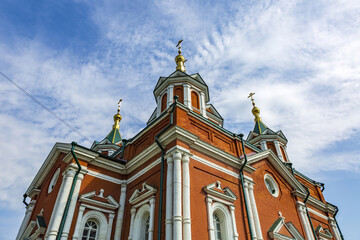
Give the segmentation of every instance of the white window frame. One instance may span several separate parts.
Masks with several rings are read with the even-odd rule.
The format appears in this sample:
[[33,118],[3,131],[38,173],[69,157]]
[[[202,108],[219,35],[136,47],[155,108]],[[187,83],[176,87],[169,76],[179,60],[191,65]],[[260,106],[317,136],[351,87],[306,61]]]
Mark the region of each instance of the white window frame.
[[[279,189],[278,185],[274,179],[273,178],[273,177],[268,174],[265,174],[264,177],[264,183],[268,191],[272,196],[276,198],[278,197],[280,192]],[[267,181],[271,184],[275,191],[274,193],[270,192],[270,191],[266,183]]]
[[107,233],[108,223],[107,219],[104,214],[99,211],[94,210],[90,210],[84,214],[81,223],[81,229],[79,232],[78,239],[82,239],[82,237],[85,226],[86,223],[91,220],[95,222],[98,225],[97,238],[95,239],[100,240],[107,239]]
[[50,183],[48,187],[48,193],[51,193],[52,191],[55,187],[59,177],[60,173],[60,168],[58,168],[51,179]]
[[220,219],[221,225],[221,235],[222,239],[230,239],[237,240],[238,236],[236,224],[235,211],[235,207],[233,203],[237,198],[233,192],[227,187],[223,189],[221,187],[221,183],[222,182],[218,181],[214,183],[207,185],[203,189],[207,195],[206,197],[207,207],[209,239],[211,240],[215,240],[215,230],[213,214],[216,213]]

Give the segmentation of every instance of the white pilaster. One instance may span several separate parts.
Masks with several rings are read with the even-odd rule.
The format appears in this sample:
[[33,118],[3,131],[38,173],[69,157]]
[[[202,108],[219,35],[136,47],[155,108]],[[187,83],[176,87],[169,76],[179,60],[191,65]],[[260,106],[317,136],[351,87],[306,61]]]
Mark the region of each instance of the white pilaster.
[[254,219],[255,227],[257,238],[257,239],[261,240],[263,239],[262,234],[260,222],[259,217],[255,200],[253,188],[254,183],[253,182],[249,182],[249,193],[250,197],[251,207],[253,213]]
[[134,221],[136,212],[136,208],[131,208],[131,215],[130,228],[128,240],[132,240],[133,239],[134,225]]
[[244,182],[245,191],[246,201],[248,208],[249,212],[248,210],[249,218],[251,223],[251,227],[250,231],[251,231],[255,240],[259,239],[257,237],[255,226],[255,223],[253,213],[252,206],[250,200],[249,187],[249,183],[246,179]]
[[157,96],[157,116],[156,114],[157,117],[160,116],[161,112],[161,100],[160,96]]
[[78,200],[79,193],[81,185],[84,175],[83,173],[79,173],[77,178],[73,194],[70,204],[67,216],[64,227],[61,237],[61,240],[67,240],[68,238],[70,229],[74,214],[75,210],[76,204]]
[[173,205],[174,203],[173,214],[173,240],[182,240],[182,210],[181,212],[182,202],[181,196],[182,194],[181,189],[182,185],[181,178],[181,153],[176,151],[173,155],[174,165],[174,200]]
[[109,221],[107,229],[107,232],[106,239],[109,240],[111,239],[111,235],[112,231],[113,220],[115,216],[113,213],[109,213]]
[[298,201],[297,203],[298,209],[300,216],[301,220],[303,224],[306,237],[306,239],[311,240],[315,239],[313,237],[308,219],[306,215],[306,212],[304,203]]
[[191,98],[190,85],[186,83],[183,84],[184,92],[184,104],[189,108],[191,108]]
[[207,210],[208,218],[208,228],[209,236],[209,240],[213,240],[215,239],[214,230],[213,218],[212,209],[212,199],[208,197],[206,197]]
[[69,195],[71,186],[72,184],[75,173],[75,169],[67,169],[69,170],[65,173],[63,185],[62,191],[58,193],[59,197],[59,201],[56,205],[56,206],[53,210],[49,224],[47,232],[45,238],[47,240],[55,240],[57,236],[61,221]]
[[77,219],[75,228],[74,232],[73,237],[72,239],[74,240],[78,240],[79,238],[79,237],[81,226],[82,219],[85,208],[85,206],[80,205]]
[[155,197],[152,197],[150,200],[150,218],[148,234],[149,234],[148,236],[148,240],[152,240],[153,239],[154,227],[154,223],[155,207]]
[[19,240],[27,227],[29,221],[33,210],[36,202],[36,200],[31,200],[27,207],[26,205],[26,210],[25,215],[20,228],[17,235],[16,240]]
[[190,159],[188,155],[184,154],[182,158],[183,184],[183,234],[184,234],[183,238],[186,240],[191,240],[191,221],[190,200],[190,182],[189,163]]
[[276,140],[274,142],[277,153],[278,156],[281,161],[284,161],[284,159],[282,155],[282,152],[281,151],[279,142]]
[[173,85],[169,85],[167,89],[167,100],[168,98],[167,107],[168,107],[173,103],[174,91],[174,87]]
[[230,211],[231,215],[232,224],[233,228],[234,238],[232,239],[237,240],[238,240],[238,234],[236,225],[235,212],[235,207],[233,206],[229,206]]
[[205,118],[206,116],[206,108],[205,97],[205,93],[201,91],[200,94],[200,106],[201,110],[200,108],[201,113]]
[[266,140],[262,140],[264,141],[260,141],[260,146],[262,151],[263,150],[264,151],[268,149],[267,147]]
[[166,193],[166,214],[165,225],[166,223],[165,232],[165,239],[168,240],[172,240],[172,232],[173,224],[172,226],[173,208],[173,159],[170,155],[167,159],[167,166]]
[[339,232],[334,219],[333,218],[329,218],[329,223],[335,238],[335,240],[342,240]]
[[122,184],[121,187],[121,193],[119,203],[119,208],[118,212],[115,226],[115,230],[114,239],[116,240],[120,240],[121,236],[123,221],[125,204],[126,196],[126,184]]

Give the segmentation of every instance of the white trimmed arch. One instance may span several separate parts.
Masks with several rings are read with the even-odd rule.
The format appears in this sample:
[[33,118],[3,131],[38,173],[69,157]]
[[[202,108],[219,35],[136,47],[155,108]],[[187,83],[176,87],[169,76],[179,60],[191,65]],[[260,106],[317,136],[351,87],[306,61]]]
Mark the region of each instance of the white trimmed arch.
[[104,214],[100,212],[95,210],[91,210],[84,214],[81,223],[81,231],[79,232],[78,239],[81,239],[83,232],[85,224],[90,220],[95,221],[98,226],[99,231],[97,235],[97,239],[100,240],[106,240],[107,234],[107,226],[108,224],[107,219]]
[[135,225],[133,239],[145,239],[146,223],[146,221],[150,215],[150,205],[148,204],[144,204],[138,209],[135,217],[134,224]]
[[232,225],[233,225],[230,212],[227,206],[219,202],[214,202],[212,206],[212,211],[210,215],[212,223],[214,221],[213,217],[215,213],[219,218],[220,220],[221,236],[222,236],[221,239],[233,239],[234,234],[233,231]]

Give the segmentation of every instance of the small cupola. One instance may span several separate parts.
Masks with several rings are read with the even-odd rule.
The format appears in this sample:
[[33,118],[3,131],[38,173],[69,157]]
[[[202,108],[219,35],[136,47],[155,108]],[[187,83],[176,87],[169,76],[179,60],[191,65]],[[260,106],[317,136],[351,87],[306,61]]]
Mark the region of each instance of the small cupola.
[[252,114],[254,115],[254,119],[255,125],[253,131],[250,132],[247,138],[248,142],[256,146],[260,149],[264,151],[270,149],[277,155],[280,160],[284,162],[289,162],[288,157],[286,152],[286,148],[287,140],[282,131],[275,132],[266,126],[262,121],[260,114],[260,108],[256,107],[255,102],[253,96],[256,93],[250,93],[248,97],[251,100],[253,108],[252,109]]
[[120,110],[122,99],[120,99],[118,103],[118,106],[117,113],[113,116],[114,122],[112,129],[108,134],[103,140],[99,142],[95,141],[92,146],[91,149],[92,149],[106,155],[112,155],[115,151],[119,149],[122,144],[122,138],[119,130],[120,126],[119,125],[122,118],[120,114]]

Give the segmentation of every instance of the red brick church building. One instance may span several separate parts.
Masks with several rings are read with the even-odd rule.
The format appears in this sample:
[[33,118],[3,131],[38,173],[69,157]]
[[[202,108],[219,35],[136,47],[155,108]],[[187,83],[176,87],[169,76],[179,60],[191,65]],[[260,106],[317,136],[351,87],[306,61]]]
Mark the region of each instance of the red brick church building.
[[114,118],[114,124],[109,134],[101,142],[96,142],[89,148],[72,143],[56,143],[28,188],[24,197],[26,212],[16,239],[107,240],[114,239],[140,240],[163,239],[184,240],[197,239],[226,240],[259,239],[302,240],[343,239],[336,219],[337,207],[325,201],[322,192],[324,184],[311,179],[292,168],[291,158],[286,151],[287,139],[282,131],[273,131],[262,122],[259,111],[250,93],[253,106],[252,112],[255,117],[255,126],[246,139],[223,128],[223,118],[210,102],[208,87],[199,74],[186,74],[184,64],[185,60],[180,51],[175,59],[176,71],[166,77],[160,77],[153,91],[157,106],[144,129],[130,139],[122,139],[119,129],[121,119],[120,108]]

